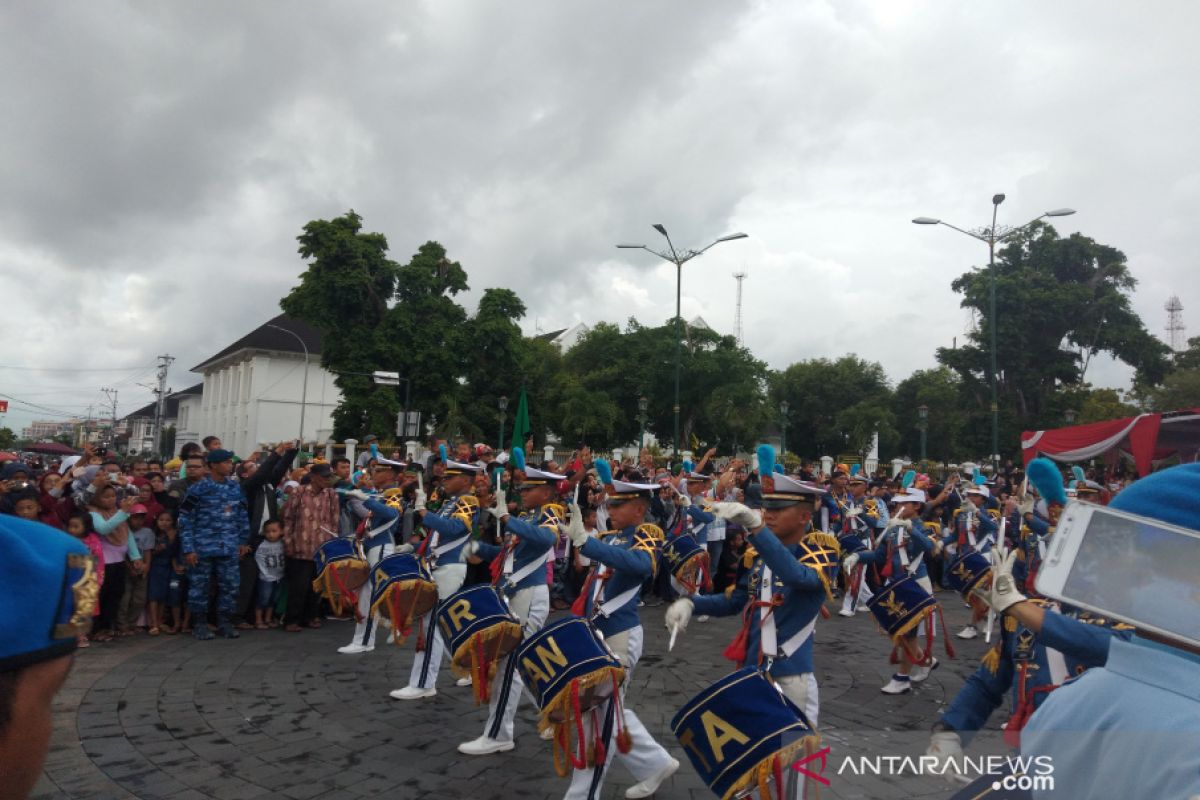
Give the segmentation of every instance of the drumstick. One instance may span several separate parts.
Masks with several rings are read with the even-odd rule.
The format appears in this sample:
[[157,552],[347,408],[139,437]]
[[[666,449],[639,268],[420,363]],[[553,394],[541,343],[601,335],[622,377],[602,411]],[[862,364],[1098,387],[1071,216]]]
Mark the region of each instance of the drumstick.
[[678,624],[672,626],[671,633],[668,645],[668,650],[669,652],[673,649],[676,639],[678,631]]
[[[993,608],[989,604],[985,630],[985,643],[990,643],[990,639],[996,614]],[[1002,517],[1000,524],[998,537],[1000,546],[1003,547],[1005,539],[1006,518]]]

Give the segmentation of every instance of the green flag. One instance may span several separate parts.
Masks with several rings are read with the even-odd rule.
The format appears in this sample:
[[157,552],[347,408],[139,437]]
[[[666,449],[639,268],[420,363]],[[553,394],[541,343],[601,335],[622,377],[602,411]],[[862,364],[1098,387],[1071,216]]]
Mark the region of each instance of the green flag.
[[527,395],[523,386],[519,398],[518,408],[515,415],[512,434],[511,446],[524,448],[525,442],[530,433],[530,425]]

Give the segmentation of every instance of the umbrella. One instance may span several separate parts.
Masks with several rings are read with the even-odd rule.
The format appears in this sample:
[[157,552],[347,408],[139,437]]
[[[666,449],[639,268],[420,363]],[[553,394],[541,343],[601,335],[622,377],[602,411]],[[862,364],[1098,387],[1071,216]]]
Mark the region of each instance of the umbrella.
[[63,456],[70,455],[77,455],[78,451],[67,446],[56,442],[40,442],[28,446],[25,449],[31,452],[52,455],[59,455]]
[[0,462],[5,461],[10,461],[19,460],[18,456],[12,453],[8,452],[0,452]]

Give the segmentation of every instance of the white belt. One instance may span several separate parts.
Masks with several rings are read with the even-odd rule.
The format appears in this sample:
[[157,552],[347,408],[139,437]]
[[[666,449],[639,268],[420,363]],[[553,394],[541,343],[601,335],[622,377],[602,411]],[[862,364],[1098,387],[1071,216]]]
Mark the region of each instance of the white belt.
[[461,537],[443,545],[438,545],[434,546],[432,551],[434,556],[439,556],[456,548],[459,547],[469,540],[470,534],[469,532]]
[[506,572],[504,576],[507,584],[514,587],[527,577],[546,564],[552,553],[552,548],[549,548],[540,557],[534,559],[515,572],[508,573],[507,570],[511,570],[511,560],[513,557],[513,552],[508,555],[505,566]]
[[[803,628],[784,642],[781,647],[777,643],[777,634],[774,613],[774,606],[765,606],[759,609],[760,619],[760,647],[763,655],[768,658],[776,658],[780,652],[786,658],[794,654],[815,632],[816,616]],[[764,566],[759,593],[760,602],[770,602],[772,597],[772,574],[769,567]]]
[[641,589],[641,584],[639,583],[615,597],[605,601],[597,607],[597,613],[606,618],[623,607],[639,593]]

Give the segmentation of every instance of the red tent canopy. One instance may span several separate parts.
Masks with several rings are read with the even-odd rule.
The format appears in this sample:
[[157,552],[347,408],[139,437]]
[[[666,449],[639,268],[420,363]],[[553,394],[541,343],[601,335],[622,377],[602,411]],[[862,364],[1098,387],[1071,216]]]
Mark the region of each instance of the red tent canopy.
[[75,455],[79,452],[61,443],[53,442],[39,442],[23,448],[26,451],[49,455]]
[[1155,461],[1176,453],[1186,462],[1194,461],[1200,453],[1200,407],[1174,412],[1141,414],[1137,416],[1048,430],[1022,432],[1022,451],[1025,464],[1037,456],[1043,455],[1060,462],[1075,463],[1102,456],[1119,449],[1131,454],[1140,475],[1147,475],[1152,469]]

